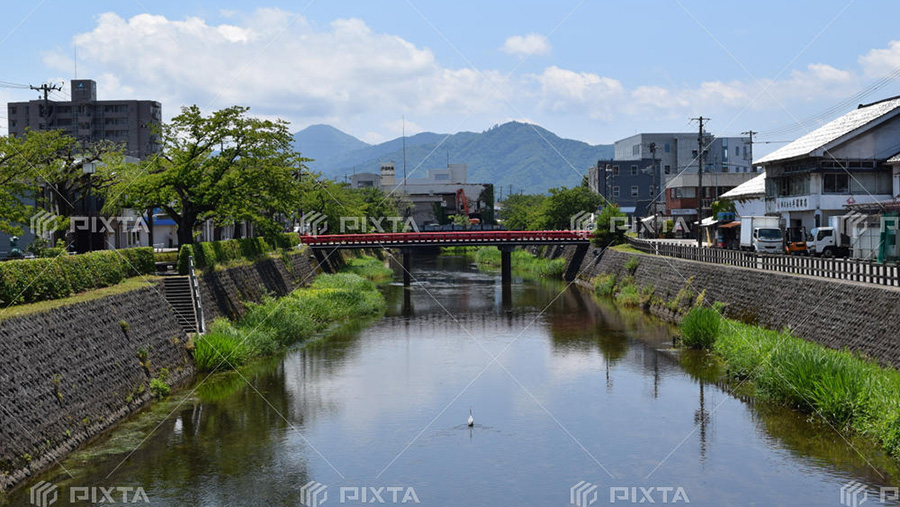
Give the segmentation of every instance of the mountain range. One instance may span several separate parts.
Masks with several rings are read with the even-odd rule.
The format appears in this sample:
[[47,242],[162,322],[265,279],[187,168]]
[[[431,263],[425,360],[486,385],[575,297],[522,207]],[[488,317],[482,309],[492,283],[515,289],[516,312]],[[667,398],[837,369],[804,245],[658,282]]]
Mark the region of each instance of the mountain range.
[[[552,187],[578,185],[590,166],[596,164],[597,160],[613,158],[613,145],[593,145],[575,140],[561,138],[540,126],[518,122],[509,122],[481,132],[461,132],[453,134],[421,133],[405,138],[407,177],[424,177],[427,169],[446,167],[447,163],[466,163],[468,168],[468,183],[493,183],[496,188],[502,186],[505,195],[511,187],[514,192],[543,193]],[[304,156],[315,160],[307,164],[310,169],[322,173],[324,177],[339,180],[358,172],[378,172],[381,162],[394,161],[398,178],[403,176],[403,137],[372,145],[328,125],[313,125],[294,134],[295,148]]]

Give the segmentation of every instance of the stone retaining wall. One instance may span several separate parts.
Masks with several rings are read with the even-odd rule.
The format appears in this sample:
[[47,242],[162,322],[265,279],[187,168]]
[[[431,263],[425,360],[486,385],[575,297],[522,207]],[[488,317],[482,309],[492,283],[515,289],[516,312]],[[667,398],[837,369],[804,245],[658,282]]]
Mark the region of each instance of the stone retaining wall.
[[[185,345],[186,339],[158,285],[59,308],[44,312],[0,321],[0,493],[36,473],[51,466],[80,445],[145,405],[151,398],[149,382],[163,367],[169,371],[169,385],[188,383],[196,370]],[[264,294],[282,296],[312,280],[317,272],[306,251],[289,254],[289,265],[281,258],[267,258],[252,264],[206,273],[200,276],[201,295],[207,323],[220,316],[233,318],[243,313],[245,301],[260,301]]]
[[169,373],[168,383],[176,385],[190,379],[194,372],[194,365],[185,346],[185,337],[157,285],[125,293],[58,308],[46,312],[0,321],[0,468],[0,491],[53,464],[78,446],[142,406],[150,399],[149,380],[165,367]]
[[[727,303],[725,313],[728,317],[774,329],[790,328],[796,336],[836,349],[850,349],[894,368],[900,367],[900,290],[888,287],[755,270],[651,255],[626,253],[607,249],[601,256],[599,248],[591,247],[580,267],[580,279],[589,280],[602,273],[615,273],[621,277],[626,276],[625,262],[635,256],[641,261],[633,275],[639,286],[654,286],[656,296],[667,300],[674,297],[690,279],[694,292],[705,292],[706,301]],[[568,246],[564,255],[569,259],[575,250]]]

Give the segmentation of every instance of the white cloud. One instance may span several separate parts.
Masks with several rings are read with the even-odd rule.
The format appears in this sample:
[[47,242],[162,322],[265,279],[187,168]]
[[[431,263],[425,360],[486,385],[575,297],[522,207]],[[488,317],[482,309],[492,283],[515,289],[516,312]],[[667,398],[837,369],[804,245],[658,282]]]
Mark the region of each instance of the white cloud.
[[541,90],[540,107],[559,113],[582,113],[587,112],[593,118],[609,118],[613,104],[625,94],[624,86],[618,80],[591,73],[574,71],[552,66],[545,69],[542,74],[530,76],[540,84]]
[[[360,19],[339,19],[322,28],[310,25],[302,16],[276,9],[260,9],[249,15],[233,15],[227,24],[214,25],[195,17],[175,21],[159,15],[141,14],[126,20],[113,12],[100,15],[94,30],[75,36],[82,73],[97,78],[102,96],[135,96],[162,101],[167,117],[177,113],[178,105],[196,103],[203,107],[218,108],[236,104],[248,105],[259,114],[277,114],[301,123],[311,123],[317,119],[347,118],[377,110],[395,116],[410,109],[420,114],[459,113],[471,108],[478,112],[498,107],[498,101],[484,100],[491,95],[502,74],[492,71],[481,73],[469,68],[452,69],[438,65],[432,52],[393,35],[375,32]],[[43,54],[45,65],[58,70],[71,70],[71,61],[61,49]]]
[[859,62],[865,73],[869,77],[881,77],[888,73],[893,71],[900,67],[900,41],[890,41],[887,48],[877,49],[870,50],[867,54],[860,57]]
[[549,54],[551,50],[551,46],[547,38],[539,34],[528,34],[524,36],[517,35],[507,38],[501,50],[507,53],[517,55],[544,55]]

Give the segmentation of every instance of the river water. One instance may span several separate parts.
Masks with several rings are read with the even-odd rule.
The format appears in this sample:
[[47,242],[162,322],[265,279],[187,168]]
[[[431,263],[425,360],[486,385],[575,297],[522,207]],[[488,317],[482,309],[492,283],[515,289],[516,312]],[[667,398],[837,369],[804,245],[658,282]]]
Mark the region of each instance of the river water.
[[[859,439],[846,439],[826,425],[815,424],[789,410],[740,399],[715,383],[718,373],[707,358],[672,351],[672,329],[638,313],[619,311],[582,289],[561,283],[516,280],[505,294],[496,273],[479,272],[466,257],[416,259],[413,288],[385,285],[389,308],[384,318],[348,324],[329,336],[238,372],[214,376],[140,414],[63,463],[71,478],[59,466],[39,479],[59,485],[60,505],[68,505],[74,488],[82,487],[101,500],[104,486],[116,502],[148,499],[152,505],[306,505],[356,505],[385,502],[439,506],[600,505],[648,502],[705,505],[842,505],[841,488],[854,481],[866,486],[845,488],[845,500],[865,495],[869,506],[896,497],[897,464]],[[11,495],[9,503],[28,505],[28,484]],[[470,409],[476,423],[467,427]]]

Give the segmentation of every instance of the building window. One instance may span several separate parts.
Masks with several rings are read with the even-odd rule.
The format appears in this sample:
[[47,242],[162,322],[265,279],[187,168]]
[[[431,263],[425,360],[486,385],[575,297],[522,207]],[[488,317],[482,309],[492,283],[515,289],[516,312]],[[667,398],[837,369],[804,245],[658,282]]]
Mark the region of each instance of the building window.
[[619,196],[619,186],[613,186],[613,196],[614,198],[618,198]]
[[640,145],[634,145],[632,148],[632,155],[638,155],[640,152]]
[[835,193],[844,194],[849,193],[849,176],[846,174],[824,174],[824,193]]
[[639,189],[637,185],[632,185],[631,188],[631,197],[634,198],[638,197],[639,191]]
[[735,146],[734,153],[735,156],[739,156],[740,154],[740,147]]
[[692,158],[696,159],[698,156],[698,151],[696,150],[692,150]]
[[614,176],[619,174],[619,166],[617,165],[613,165],[612,169],[612,173]]
[[648,188],[648,195],[652,198],[656,197],[655,196],[655,189],[653,185],[650,185]]
[[670,165],[666,165],[665,164],[664,169],[665,174],[670,174],[671,172],[671,167]]
[[670,151],[670,145],[669,143],[665,143],[664,146],[664,151],[665,153],[669,153]]
[[9,114],[12,115],[16,115],[17,113],[17,108],[14,106],[10,106],[8,109]]
[[636,165],[632,165],[631,168],[631,175],[637,175],[637,167]]
[[671,188],[672,198],[675,199],[689,199],[696,198],[696,187],[677,187],[672,189]]

